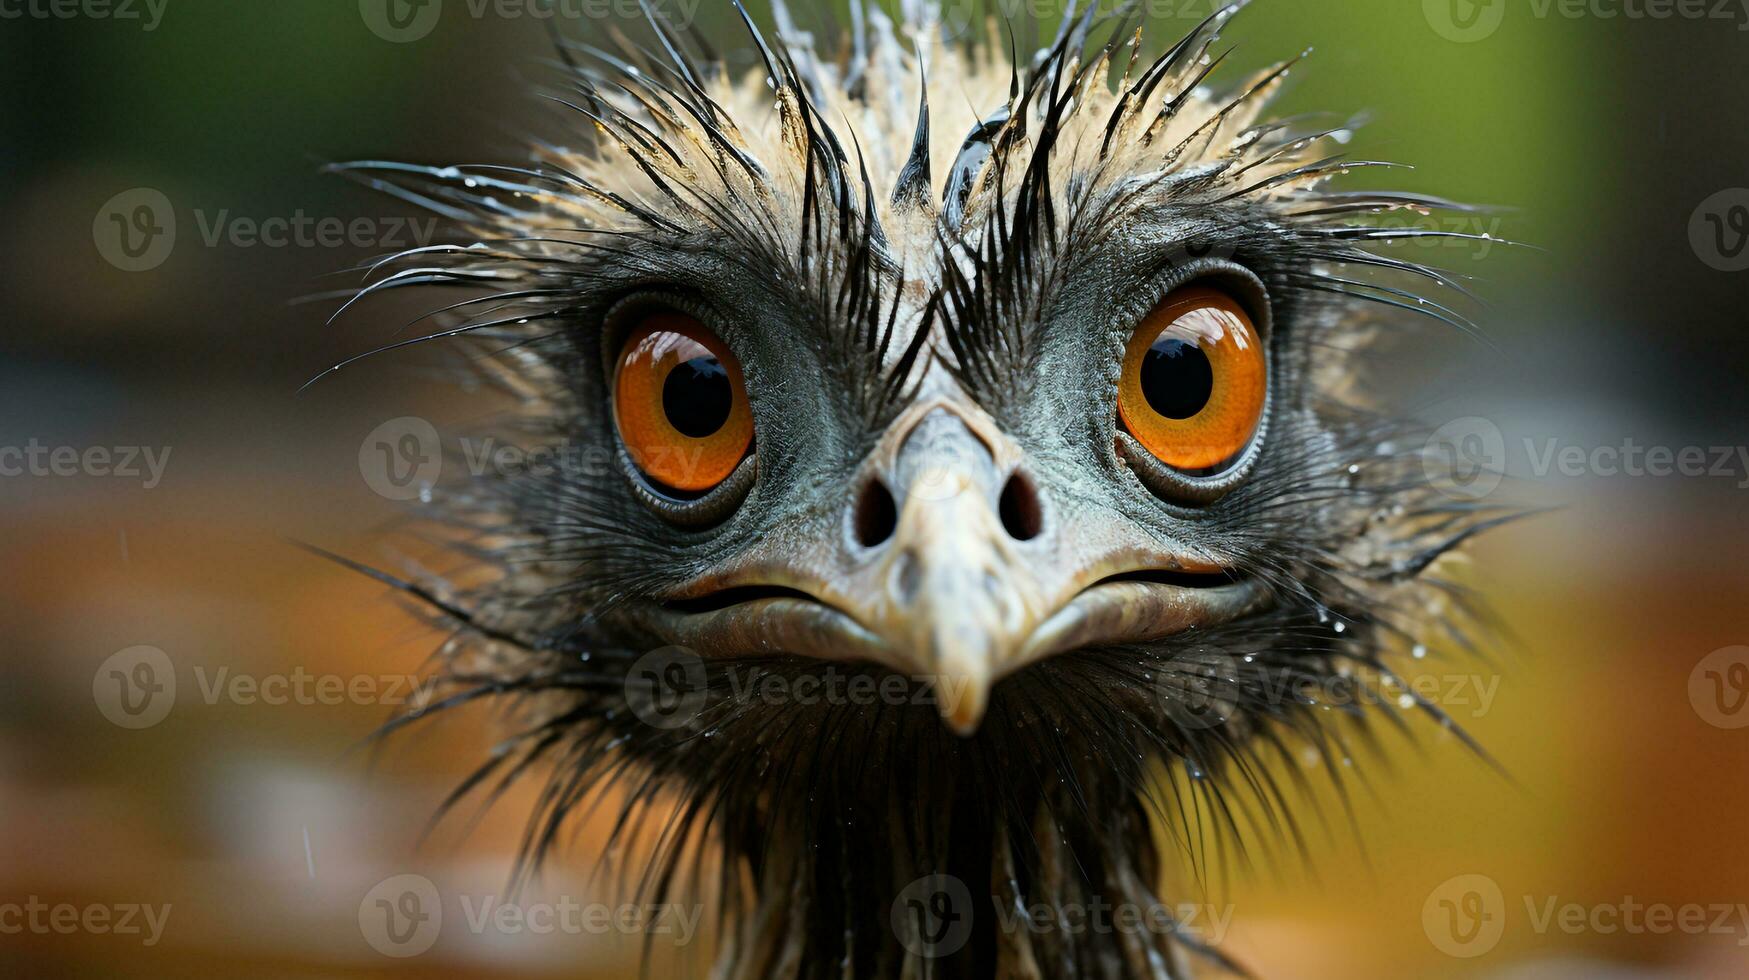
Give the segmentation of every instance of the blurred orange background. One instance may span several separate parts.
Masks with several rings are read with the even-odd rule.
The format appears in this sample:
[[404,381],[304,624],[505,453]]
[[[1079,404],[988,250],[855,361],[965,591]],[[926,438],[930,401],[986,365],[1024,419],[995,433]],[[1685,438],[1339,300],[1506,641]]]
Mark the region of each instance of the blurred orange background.
[[[412,729],[372,752],[361,743],[395,709],[382,698],[273,705],[207,691],[219,678],[328,677],[386,688],[418,673],[440,639],[374,582],[293,547],[297,539],[386,568],[403,559],[388,532],[402,512],[360,479],[360,440],[384,419],[416,414],[444,426],[491,410],[422,376],[420,357],[381,358],[299,393],[298,386],[337,360],[385,341],[421,302],[328,326],[329,307],[290,300],[353,281],[325,277],[366,257],[369,248],[206,245],[199,223],[216,215],[398,218],[405,207],[314,173],[321,159],[377,157],[433,162],[517,162],[519,133],[541,130],[526,79],[549,49],[533,18],[447,16],[428,37],[397,45],[372,34],[354,2],[258,5],[170,0],[157,26],[83,16],[0,19],[1,214],[0,446],[146,446],[169,452],[160,480],[88,475],[0,477],[0,611],[7,681],[0,689],[0,905],[170,906],[157,942],[85,929],[0,931],[0,972],[14,976],[634,976],[643,937],[471,931],[456,901],[433,948],[406,960],[380,954],[361,931],[360,905],[378,881],[418,873],[447,896],[502,897],[535,783],[516,789],[472,826],[467,805],[418,843],[437,804],[490,748],[493,712],[479,709]],[[1446,708],[1503,766],[1503,776],[1426,721],[1355,760],[1347,799],[1322,783],[1301,809],[1314,860],[1262,845],[1196,897],[1231,917],[1224,947],[1263,977],[1739,977],[1749,973],[1749,728],[1690,688],[1710,652],[1749,642],[1749,471],[1710,477],[1536,474],[1532,445],[1739,446],[1745,433],[1745,273],[1717,272],[1692,251],[1687,228],[1699,202],[1742,181],[1749,150],[1749,33],[1712,19],[1540,16],[1514,3],[1493,36],[1460,43],[1439,33],[1426,5],[1372,0],[1340,6],[1258,3],[1230,31],[1245,67],[1316,46],[1283,110],[1373,110],[1353,154],[1415,162],[1411,188],[1508,206],[1498,233],[1542,248],[1438,258],[1481,275],[1495,353],[1456,337],[1419,338],[1400,396],[1430,422],[1482,415],[1505,432],[1512,497],[1562,507],[1474,546],[1463,579],[1484,593],[1515,635],[1488,661],[1443,660],[1427,670],[1468,684]],[[175,254],[146,273],[118,270],[93,247],[93,220],[114,195],[139,186],[162,190],[183,221]],[[110,656],[141,644],[165,651],[178,688],[167,718],[137,731],[108,721],[93,691]],[[1500,940],[1473,957],[1442,950],[1440,889],[1475,874],[1499,886]],[[586,824],[523,902],[615,900],[594,867],[600,827]],[[1610,930],[1593,912],[1626,904],[1725,907],[1720,930]],[[708,962],[708,913],[695,941],[656,953],[655,975]],[[1587,910],[1576,931],[1538,922],[1551,901]],[[1182,9],[1157,17],[1156,38],[1188,28]],[[729,11],[709,9],[702,28],[728,38]]]

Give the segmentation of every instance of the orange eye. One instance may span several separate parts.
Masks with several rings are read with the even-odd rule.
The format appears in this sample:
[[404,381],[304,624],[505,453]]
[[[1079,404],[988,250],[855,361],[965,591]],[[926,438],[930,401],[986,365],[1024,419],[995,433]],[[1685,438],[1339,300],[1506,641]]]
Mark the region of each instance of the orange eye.
[[728,477],[747,454],[753,436],[753,423],[740,365],[727,346],[695,317],[666,310],[648,314],[627,338],[621,351],[614,381],[615,420],[630,457],[643,473],[666,488],[686,493],[707,492]]
[[1267,387],[1266,361],[1262,343],[1243,308],[1227,294],[1206,286],[1188,286],[1173,292],[1142,319],[1128,343],[1119,384],[1118,410],[1125,429],[1161,462],[1176,469],[1193,472],[1217,470],[1245,451],[1262,417]]

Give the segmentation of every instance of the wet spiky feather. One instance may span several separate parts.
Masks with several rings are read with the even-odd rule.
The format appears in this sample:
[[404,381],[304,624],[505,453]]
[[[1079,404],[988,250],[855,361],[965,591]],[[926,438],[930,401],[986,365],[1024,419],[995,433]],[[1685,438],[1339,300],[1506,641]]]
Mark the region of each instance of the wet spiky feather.
[[[1453,205],[1413,194],[1333,191],[1347,129],[1264,117],[1290,66],[1271,67],[1220,92],[1207,88],[1227,7],[1152,59],[1125,19],[1073,14],[1038,55],[1011,66],[1005,39],[947,44],[927,3],[901,25],[856,3],[850,49],[834,57],[811,48],[782,9],[773,36],[746,22],[760,66],[740,75],[653,19],[651,50],[559,42],[565,69],[550,96],[579,125],[522,166],[426,167],[363,161],[333,168],[449,218],[456,239],[379,262],[358,300],[389,290],[451,288],[465,295],[432,314],[439,328],[397,346],[471,336],[494,352],[477,369],[521,406],[499,435],[556,451],[554,465],[433,487],[432,520],[450,527],[475,570],[467,580],[395,581],[454,632],[439,660],[446,698],[390,727],[476,700],[513,700],[518,727],[449,803],[545,773],[521,866],[537,868],[578,810],[604,799],[619,807],[614,843],[657,829],[647,862],[630,883],[652,894],[701,889],[723,915],[722,977],[1180,977],[1220,956],[1187,930],[1108,934],[997,928],[996,916],[976,913],[965,948],[932,960],[890,915],[896,896],[922,875],[951,875],[1001,909],[1119,903],[1155,907],[1164,870],[1201,859],[1199,814],[1227,832],[1272,828],[1297,841],[1292,795],[1308,748],[1335,779],[1378,720],[1439,711],[1394,682],[1390,662],[1419,642],[1460,648],[1474,612],[1465,593],[1430,572],[1453,546],[1511,513],[1441,495],[1406,427],[1353,401],[1351,364],[1330,352],[1362,342],[1381,315],[1409,310],[1472,329],[1459,312],[1418,294],[1415,284],[1462,293],[1456,277],[1387,254],[1408,232],[1379,217]],[[618,608],[698,575],[711,555],[772,530],[756,510],[678,534],[625,494],[600,492],[614,472],[603,388],[602,325],[626,293],[726,275],[795,314],[783,342],[833,376],[832,425],[761,428],[758,481],[828,481],[783,450],[804,437],[836,440],[822,456],[856,460],[907,402],[927,364],[942,364],[994,419],[1025,430],[1031,405],[1057,397],[1038,351],[1072,282],[1097,265],[1194,266],[1212,253],[1247,267],[1264,283],[1274,307],[1279,385],[1266,454],[1245,484],[1199,513],[1214,548],[1269,589],[1268,607],[1227,625],[1148,644],[1076,651],[1040,662],[1001,683],[976,736],[950,734],[929,704],[767,704],[748,692],[829,670],[884,681],[882,671],[787,657],[709,658],[697,716],[676,730],[643,724],[627,706],[627,670],[654,643],[616,618]],[[1061,432],[1034,432],[1042,466],[1075,466]],[[1408,697],[1340,698],[1343,685]]]

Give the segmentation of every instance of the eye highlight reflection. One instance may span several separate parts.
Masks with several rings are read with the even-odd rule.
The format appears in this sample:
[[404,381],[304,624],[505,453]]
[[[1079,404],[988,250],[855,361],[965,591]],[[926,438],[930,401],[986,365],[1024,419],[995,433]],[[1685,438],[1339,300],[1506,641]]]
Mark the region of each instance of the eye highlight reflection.
[[623,443],[638,469],[663,488],[682,493],[703,493],[727,478],[750,450],[753,437],[753,424],[740,364],[725,344],[695,317],[665,309],[647,315],[629,335],[621,349],[614,381],[614,415]]
[[1263,344],[1243,307],[1226,293],[1206,285],[1191,285],[1174,291],[1139,322],[1127,345],[1119,386],[1118,409],[1122,426],[1162,463],[1193,475],[1217,472],[1229,465],[1246,450],[1261,421],[1267,389],[1267,365]]

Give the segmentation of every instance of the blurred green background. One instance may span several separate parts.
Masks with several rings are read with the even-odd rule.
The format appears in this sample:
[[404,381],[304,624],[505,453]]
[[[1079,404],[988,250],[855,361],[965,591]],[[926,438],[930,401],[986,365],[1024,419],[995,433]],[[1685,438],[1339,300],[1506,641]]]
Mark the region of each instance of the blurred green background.
[[[471,832],[457,819],[414,846],[434,806],[487,746],[483,727],[462,721],[418,731],[373,758],[351,749],[393,709],[380,703],[271,705],[205,697],[201,681],[230,674],[391,678],[417,671],[438,638],[395,608],[381,588],[293,549],[287,537],[390,563],[381,530],[400,513],[359,479],[358,445],[376,424],[401,415],[452,421],[476,409],[422,375],[420,355],[379,357],[299,393],[328,364],[386,341],[428,303],[416,298],[327,326],[331,306],[291,300],[356,281],[336,275],[379,249],[207,241],[215,220],[411,218],[405,205],[316,172],[327,159],[379,158],[431,163],[519,162],[529,134],[565,137],[529,93],[551,51],[542,20],[449,0],[427,35],[395,44],[368,27],[370,0],[160,0],[162,7],[0,0],[0,446],[146,446],[169,452],[161,478],[0,476],[0,972],[17,976],[629,976],[636,972],[638,938],[446,930],[430,951],[406,960],[379,955],[361,933],[359,910],[373,884],[402,872],[429,876],[446,894],[499,895],[530,794],[513,794]],[[1477,415],[1504,433],[1509,493],[1564,509],[1483,542],[1465,579],[1492,599],[1517,637],[1497,662],[1442,667],[1496,692],[1447,707],[1510,771],[1503,779],[1430,725],[1383,739],[1379,757],[1357,760],[1348,803],[1324,789],[1306,807],[1313,862],[1261,860],[1209,884],[1208,901],[1232,912],[1226,947],[1263,977],[1739,977],[1749,964],[1749,733],[1692,692],[1711,651],[1749,642],[1749,471],[1697,477],[1538,473],[1528,446],[1736,447],[1749,441],[1749,276],[1690,238],[1705,201],[1728,223],[1749,173],[1749,8],[1449,0],[1258,1],[1226,33],[1242,71],[1313,48],[1279,111],[1366,112],[1352,155],[1413,163],[1415,170],[1352,178],[1502,207],[1470,229],[1536,246],[1435,245],[1434,263],[1477,276],[1494,351],[1442,329],[1407,333],[1391,393],[1432,425]],[[142,644],[166,651],[181,686],[169,717],[140,731],[111,724],[94,704],[93,678],[113,653]],[[111,200],[136,187],[162,192],[178,220],[175,249],[150,271],[124,272],[96,247]],[[88,929],[7,931],[6,905],[170,905],[159,942]],[[1499,887],[1499,941],[1450,956],[1438,935],[1440,889],[1469,874]],[[1628,904],[1725,907],[1727,928],[1645,930],[1538,923],[1550,900],[1594,911]],[[606,894],[586,877],[593,827],[528,899]],[[1209,3],[1156,1],[1149,35],[1158,45],[1208,14]],[[697,29],[746,63],[733,11],[705,0]],[[579,39],[640,27],[620,17],[566,19]]]

